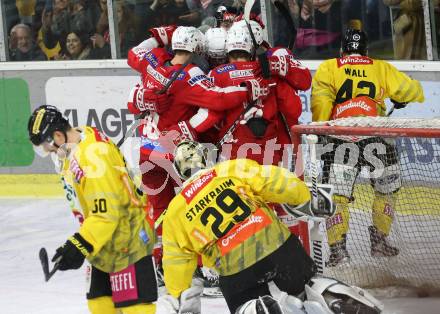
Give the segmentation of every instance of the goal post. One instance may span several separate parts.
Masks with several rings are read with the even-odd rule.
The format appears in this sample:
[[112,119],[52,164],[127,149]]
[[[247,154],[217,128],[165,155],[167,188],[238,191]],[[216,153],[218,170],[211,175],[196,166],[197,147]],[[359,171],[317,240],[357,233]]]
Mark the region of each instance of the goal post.
[[[302,136],[302,149],[304,164],[304,181],[311,181],[317,177],[318,183],[334,184],[334,200],[338,207],[334,216],[322,223],[321,229],[324,235],[323,256],[325,263],[324,274],[361,287],[372,288],[399,285],[440,291],[440,119],[414,119],[370,117],[349,118],[292,127],[292,132]],[[318,175],[312,173],[315,166],[309,164],[310,145],[316,145],[313,149],[318,166]],[[348,257],[332,264],[333,253],[345,249]],[[305,135],[315,134],[320,138],[317,144],[308,144]]]

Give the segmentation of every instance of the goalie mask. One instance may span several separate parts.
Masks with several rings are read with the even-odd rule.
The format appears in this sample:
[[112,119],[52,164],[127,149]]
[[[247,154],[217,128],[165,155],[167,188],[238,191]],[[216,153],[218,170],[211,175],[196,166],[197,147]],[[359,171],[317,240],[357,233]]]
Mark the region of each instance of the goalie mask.
[[201,144],[197,142],[190,140],[186,140],[179,143],[175,149],[174,154],[174,160],[173,164],[176,171],[182,179],[187,180],[194,174],[200,170],[204,169],[208,167],[208,149]]

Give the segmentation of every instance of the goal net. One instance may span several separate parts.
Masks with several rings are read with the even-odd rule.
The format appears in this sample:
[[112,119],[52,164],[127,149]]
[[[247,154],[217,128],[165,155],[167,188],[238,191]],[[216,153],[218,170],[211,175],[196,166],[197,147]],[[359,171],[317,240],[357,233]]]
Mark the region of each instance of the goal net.
[[[362,117],[360,118],[348,118],[308,125],[300,125],[292,128],[293,133],[302,134],[303,142],[304,177],[307,182],[315,178],[319,182],[334,185],[334,200],[337,207],[335,214],[321,225],[321,230],[325,240],[323,246],[324,274],[364,288],[375,288],[393,285],[408,286],[432,290],[440,290],[440,119],[403,119]],[[312,145],[311,137],[306,134],[317,134],[319,141]],[[309,156],[316,154],[316,164]],[[319,168],[318,174],[310,169]],[[314,153],[310,154],[311,149],[315,149]]]

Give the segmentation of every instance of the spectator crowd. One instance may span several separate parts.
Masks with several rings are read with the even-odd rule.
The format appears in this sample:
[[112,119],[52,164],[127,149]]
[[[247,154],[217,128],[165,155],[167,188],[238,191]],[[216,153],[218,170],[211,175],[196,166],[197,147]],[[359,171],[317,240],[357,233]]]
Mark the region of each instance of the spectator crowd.
[[[366,1],[344,0],[282,0],[294,18],[298,33],[294,53],[304,59],[323,59],[335,57],[338,53],[342,30],[349,24],[363,22],[362,28],[368,32],[371,41],[370,52],[385,59],[413,59],[426,60],[426,44],[422,0],[370,0]],[[108,7],[107,0],[2,0],[3,10],[8,35],[9,61],[17,61],[111,59]],[[114,14],[113,19],[115,24],[117,57],[126,58],[129,49],[146,38],[150,28],[162,25],[195,26],[204,31],[216,24],[216,16],[219,6],[225,6],[239,15],[243,10],[246,0],[111,0]],[[274,45],[286,45],[289,35],[288,26],[274,7],[267,19],[272,30]],[[252,11],[256,15],[260,15],[260,1],[257,0]],[[435,12],[435,20],[439,15],[439,1],[435,0],[433,5]],[[377,14],[386,10],[387,14]],[[432,25],[435,31],[439,27]],[[439,36],[434,31],[433,36]]]

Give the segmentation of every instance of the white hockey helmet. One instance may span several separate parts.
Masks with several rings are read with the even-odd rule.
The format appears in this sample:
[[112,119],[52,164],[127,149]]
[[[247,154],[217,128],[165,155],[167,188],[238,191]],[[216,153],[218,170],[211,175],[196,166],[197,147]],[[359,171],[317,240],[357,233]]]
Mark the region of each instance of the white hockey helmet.
[[245,51],[252,54],[253,49],[253,45],[251,37],[247,28],[243,28],[241,24],[235,23],[228,31],[227,34],[226,45],[226,49],[227,53],[238,50],[241,51]]
[[369,293],[361,288],[353,286],[349,286],[333,278],[319,277],[315,277],[310,280],[310,283],[305,285],[305,290],[307,299],[304,303],[304,306],[307,312],[315,313],[319,308],[322,313],[335,314],[342,313],[354,313],[377,314],[381,313],[383,311],[384,305]]
[[172,50],[180,50],[197,53],[201,53],[204,49],[204,36],[202,32],[196,28],[191,26],[189,27],[183,26],[179,26],[174,32],[172,36]]
[[174,158],[173,165],[176,171],[181,178],[185,180],[189,179],[190,177],[198,171],[204,169],[208,166],[208,149],[201,144],[195,141],[189,140],[184,140],[177,145],[174,151]]
[[205,34],[205,46],[207,59],[211,66],[215,66],[226,63],[227,59],[226,46],[227,31],[222,28],[210,28]]
[[[263,30],[260,24],[257,22],[253,20],[250,20],[249,23],[250,25],[257,44],[257,45],[261,45],[263,43],[264,39],[263,34]],[[247,30],[248,30],[248,28],[245,20],[241,20],[233,24],[244,28]]]

